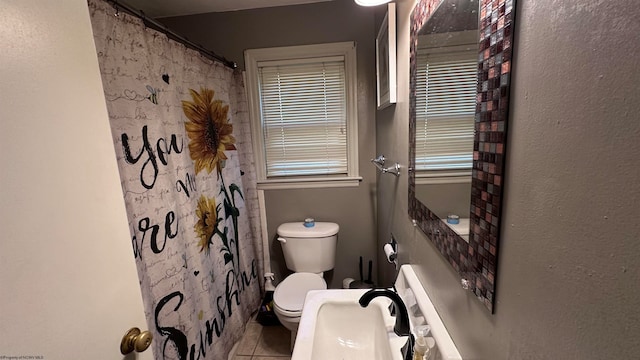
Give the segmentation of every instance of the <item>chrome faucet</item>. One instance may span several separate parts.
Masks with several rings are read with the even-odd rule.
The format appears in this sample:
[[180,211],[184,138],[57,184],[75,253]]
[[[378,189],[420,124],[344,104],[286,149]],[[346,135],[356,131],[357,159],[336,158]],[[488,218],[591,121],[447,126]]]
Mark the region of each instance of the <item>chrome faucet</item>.
[[394,329],[395,334],[399,336],[408,336],[407,343],[402,347],[403,358],[406,360],[411,360],[413,356],[413,352],[414,338],[410,330],[410,324],[408,312],[406,307],[400,296],[397,293],[387,289],[372,289],[362,295],[359,300],[359,304],[363,307],[367,307],[374,298],[381,296],[391,299],[395,307],[396,313],[395,315],[396,319]]

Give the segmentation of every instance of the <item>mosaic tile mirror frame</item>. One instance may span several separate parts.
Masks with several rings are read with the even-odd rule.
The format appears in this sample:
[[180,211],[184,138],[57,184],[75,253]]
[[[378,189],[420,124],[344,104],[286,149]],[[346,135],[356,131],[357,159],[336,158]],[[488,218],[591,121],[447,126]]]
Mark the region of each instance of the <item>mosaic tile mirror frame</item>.
[[[419,228],[424,232],[454,269],[460,274],[462,285],[470,291],[493,313],[495,296],[501,209],[504,179],[504,167],[508,113],[515,6],[515,0],[472,0],[479,4],[479,23],[477,83],[473,156],[471,175],[470,229],[468,242],[455,232],[422,202],[416,198],[416,171],[411,171],[409,177],[409,214]],[[416,134],[416,77],[418,42],[418,35],[433,13],[448,0],[419,0],[411,16],[410,108],[409,147],[410,168],[415,170]]]

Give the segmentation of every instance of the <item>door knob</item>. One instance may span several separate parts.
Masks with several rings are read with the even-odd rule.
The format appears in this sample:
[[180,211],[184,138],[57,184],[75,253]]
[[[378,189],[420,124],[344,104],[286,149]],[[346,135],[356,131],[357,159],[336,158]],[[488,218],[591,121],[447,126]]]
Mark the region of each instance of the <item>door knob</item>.
[[123,355],[129,354],[135,350],[137,352],[141,352],[145,350],[149,347],[151,343],[153,338],[152,334],[148,331],[143,331],[141,332],[139,328],[133,327],[124,335],[121,341],[120,350]]

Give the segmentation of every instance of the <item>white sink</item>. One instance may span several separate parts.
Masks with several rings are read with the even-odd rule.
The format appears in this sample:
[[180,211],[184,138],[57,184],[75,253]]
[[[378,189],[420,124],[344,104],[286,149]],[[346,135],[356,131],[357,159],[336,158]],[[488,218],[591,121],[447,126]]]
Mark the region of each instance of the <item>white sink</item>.
[[[402,360],[401,348],[407,342],[407,337],[399,337],[394,333],[395,317],[391,316],[388,309],[391,300],[385,297],[375,297],[365,309],[357,302],[368,289],[353,289],[349,290],[330,290],[310,291],[306,297],[291,360]],[[431,301],[422,287],[411,266],[402,265],[395,283],[396,290],[408,309],[411,329],[413,331],[417,325],[429,324],[436,343],[440,360],[458,360],[462,359]]]
[[402,360],[401,349],[408,337],[399,337],[392,331],[396,320],[389,313],[388,307],[390,303],[389,299],[381,297],[375,298],[365,309],[359,305],[358,300],[367,290],[363,289],[353,289],[349,290],[332,290],[310,291],[307,295],[292,356],[292,360],[361,359],[365,360]]

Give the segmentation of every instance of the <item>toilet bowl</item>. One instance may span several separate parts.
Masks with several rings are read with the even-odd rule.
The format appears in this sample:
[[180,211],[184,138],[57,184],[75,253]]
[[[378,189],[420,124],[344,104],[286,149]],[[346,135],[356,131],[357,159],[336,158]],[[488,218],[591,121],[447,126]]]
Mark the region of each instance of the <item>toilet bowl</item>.
[[276,315],[282,324],[292,332],[292,339],[295,339],[295,333],[299,324],[305,298],[308,291],[315,290],[322,290],[327,289],[327,285],[324,279],[320,275],[313,273],[293,273],[280,283],[275,289],[273,302]]

